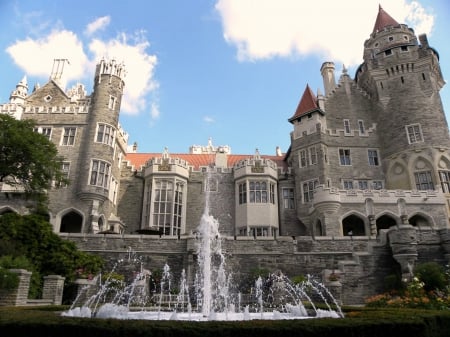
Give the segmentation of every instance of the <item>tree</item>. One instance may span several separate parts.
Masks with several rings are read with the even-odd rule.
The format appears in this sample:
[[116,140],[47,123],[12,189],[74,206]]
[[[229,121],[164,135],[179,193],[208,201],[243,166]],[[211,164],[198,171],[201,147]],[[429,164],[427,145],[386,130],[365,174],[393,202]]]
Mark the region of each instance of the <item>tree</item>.
[[0,183],[3,182],[13,186],[19,186],[25,189],[25,191],[31,194],[42,194],[46,189],[50,188],[52,181],[57,182],[56,186],[69,183],[68,182],[62,170],[62,164],[63,158],[59,156],[55,144],[49,140],[46,136],[34,131],[36,123],[32,120],[18,120],[6,114],[0,114]]
[[[73,280],[77,278],[80,270],[83,270],[86,274],[95,275],[101,270],[104,264],[104,260],[99,256],[78,250],[75,243],[63,239],[53,232],[51,224],[42,216],[37,214],[33,214],[22,216],[15,213],[8,213],[0,216],[0,267],[2,267],[2,256],[7,261],[21,261],[25,260],[30,261],[30,267],[32,274],[31,278],[30,297],[39,297],[41,289],[42,280],[42,276],[56,274],[66,277],[66,286],[69,286]],[[10,263],[7,265],[3,265],[3,267],[21,267]]]

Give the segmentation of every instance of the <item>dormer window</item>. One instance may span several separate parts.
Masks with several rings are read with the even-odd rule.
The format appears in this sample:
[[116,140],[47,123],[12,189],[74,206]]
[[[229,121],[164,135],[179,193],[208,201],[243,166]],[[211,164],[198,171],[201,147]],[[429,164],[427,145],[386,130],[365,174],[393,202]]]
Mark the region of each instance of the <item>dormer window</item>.
[[393,50],[389,49],[385,51],[385,56],[387,56],[392,55],[392,51]]

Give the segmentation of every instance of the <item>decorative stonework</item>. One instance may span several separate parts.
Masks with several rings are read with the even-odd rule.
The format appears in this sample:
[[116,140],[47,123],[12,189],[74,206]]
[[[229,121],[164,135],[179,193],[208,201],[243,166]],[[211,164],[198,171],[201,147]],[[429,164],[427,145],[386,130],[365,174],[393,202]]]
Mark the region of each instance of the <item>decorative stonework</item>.
[[161,163],[158,167],[158,171],[169,171],[171,170],[171,166],[169,162],[169,159],[167,158],[163,158]]
[[261,161],[260,160],[256,160],[254,166],[251,168],[251,172],[254,173],[264,173],[264,168],[261,164]]

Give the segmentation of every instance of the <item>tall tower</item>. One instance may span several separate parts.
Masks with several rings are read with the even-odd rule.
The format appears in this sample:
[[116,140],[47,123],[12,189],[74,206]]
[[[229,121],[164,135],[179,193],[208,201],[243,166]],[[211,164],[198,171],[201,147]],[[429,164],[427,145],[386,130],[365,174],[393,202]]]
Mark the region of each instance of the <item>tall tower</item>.
[[448,128],[439,92],[445,83],[441,73],[438,53],[428,45],[426,35],[420,35],[418,41],[413,30],[404,24],[400,24],[394,19],[380,6],[374,27],[369,39],[364,44],[364,61],[358,70],[355,79],[360,87],[372,97],[376,104],[374,113],[381,142],[380,151],[387,177],[386,188],[393,189],[432,189],[439,188],[439,171],[450,169],[447,157],[450,144]]
[[91,99],[86,129],[80,149],[81,158],[79,171],[80,177],[78,181],[78,195],[80,199],[92,202],[90,225],[92,231],[96,232],[101,229],[98,223],[100,213],[108,217],[115,212],[114,200],[118,191],[120,176],[120,163],[122,156],[126,149],[122,148],[118,140],[120,136],[120,129],[118,121],[124,85],[125,70],[123,65],[113,60],[109,61],[102,59],[96,68],[94,87]]

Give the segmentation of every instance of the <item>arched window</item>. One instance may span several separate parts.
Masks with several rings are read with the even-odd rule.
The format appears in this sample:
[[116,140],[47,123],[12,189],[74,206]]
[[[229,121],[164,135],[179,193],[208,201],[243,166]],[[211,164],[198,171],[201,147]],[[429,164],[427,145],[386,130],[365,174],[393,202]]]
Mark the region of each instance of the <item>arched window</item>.
[[409,223],[413,226],[421,227],[426,226],[431,226],[431,225],[428,220],[423,216],[418,214],[413,216],[409,219]]

